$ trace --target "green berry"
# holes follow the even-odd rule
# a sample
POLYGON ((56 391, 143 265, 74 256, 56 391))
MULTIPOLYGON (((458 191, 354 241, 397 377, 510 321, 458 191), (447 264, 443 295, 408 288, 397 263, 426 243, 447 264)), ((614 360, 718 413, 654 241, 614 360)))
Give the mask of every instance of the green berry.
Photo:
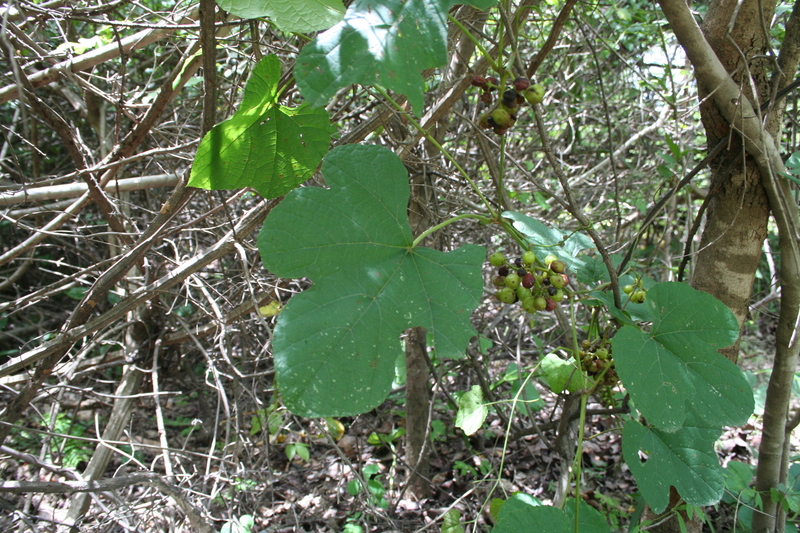
POLYGON ((532 265, 536 260, 536 256, 535 253, 529 250, 530 251, 525 251, 522 256, 522 259, 524 263, 528 265, 532 265))
POLYGON ((502 302, 508 304, 513 304, 516 299, 516 295, 514 290, 510 288, 506 287, 507 288, 500 289, 496 294, 497 299, 502 302))
POLYGON ((562 275, 556 274, 552 274, 549 278, 551 285, 557 289, 562 289, 566 284, 565 280, 563 279, 562 275))
POLYGON ((607 360, 609 356, 609 353, 607 349, 603 348, 600 348, 596 350, 595 355, 598 359, 603 360, 607 360))
POLYGON ((631 284, 627 284, 622 289, 625 294, 632 294, 635 289, 635 286, 631 284))
POLYGON ((521 300, 521 305, 524 311, 530 313, 534 313, 538 310, 535 299, 529 296, 528 298, 521 300))
POLYGON ((516 273, 512 272, 505 278, 505 286, 511 289, 516 290, 516 288, 520 286, 521 281, 519 276, 516 273))
POLYGON ((631 301, 635 303, 642 303, 645 301, 646 297, 646 291, 642 290, 638 290, 634 292, 633 292, 630 297, 631 301))
POLYGON ((509 112, 501 106, 494 109, 491 116, 497 126, 501 128, 506 128, 510 126, 512 122, 511 116, 509 112))
POLYGON ((547 300, 542 296, 538 296, 534 298, 533 297, 533 301, 534 307, 538 310, 545 310, 547 306, 547 300))
POLYGON ((495 267, 499 267, 505 264, 505 257, 503 253, 499 252, 495 252, 490 255, 489 260, 490 264, 495 267))
POLYGON ((524 93, 525 99, 530 105, 541 103, 543 100, 545 92, 545 88, 540 84, 534 84, 527 89, 524 93))
POLYGON ((562 261, 558 260, 554 260, 556 261, 551 262, 549 266, 551 271, 552 271, 559 274, 563 273, 566 268, 566 264, 562 261))
POLYGON ((516 288, 516 292, 517 296, 520 301, 524 301, 524 300, 532 297, 531 292, 530 290, 521 285, 516 288))
POLYGON ((553 254, 550 254, 545 257, 545 262, 544 260, 545 265, 549 267, 554 261, 558 260, 557 256, 553 254))

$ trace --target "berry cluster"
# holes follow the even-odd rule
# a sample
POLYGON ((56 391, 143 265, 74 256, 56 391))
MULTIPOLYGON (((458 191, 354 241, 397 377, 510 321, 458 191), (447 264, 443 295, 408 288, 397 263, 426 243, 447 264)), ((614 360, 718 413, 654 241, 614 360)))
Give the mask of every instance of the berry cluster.
MULTIPOLYGON (((531 85, 529 79, 522 77, 518 77, 512 81, 513 88, 505 89, 497 106, 480 117, 479 124, 482 128, 487 129, 491 128, 496 135, 502 135, 516 122, 518 106, 527 101, 531 105, 539 103, 543 100, 545 89, 540 83, 531 85)), ((474 76, 471 84, 482 89, 481 101, 489 106, 492 102, 492 92, 501 89, 499 79, 492 77, 485 78, 481 76, 474 76)))
POLYGON ((522 308, 529 313, 534 313, 538 311, 552 311, 565 296, 564 290, 570 280, 564 272, 566 268, 565 263, 552 254, 545 259, 545 267, 537 266, 537 259, 533 251, 527 251, 520 257, 515 259, 510 264, 502 252, 496 252, 490 255, 489 260, 491 265, 497 268, 497 276, 493 278, 493 285, 499 289, 495 295, 500 302, 511 304, 519 301, 522 308))
POLYGON ((617 383, 618 379, 611 351, 611 345, 606 339, 593 343, 588 340, 582 341, 579 354, 581 369, 591 377, 595 378, 602 375, 602 385, 612 386, 617 383))
POLYGON ((636 284, 628 284, 623 287, 623 292, 629 296, 631 302, 636 303, 643 303, 646 298, 646 292, 643 288, 641 284, 641 280, 637 280, 636 284))

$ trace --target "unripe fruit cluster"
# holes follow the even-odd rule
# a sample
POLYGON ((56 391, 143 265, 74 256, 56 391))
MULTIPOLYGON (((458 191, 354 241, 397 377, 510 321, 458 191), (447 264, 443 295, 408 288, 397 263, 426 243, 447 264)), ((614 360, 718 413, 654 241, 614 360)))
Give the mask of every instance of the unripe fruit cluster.
POLYGON ((593 343, 585 339, 581 344, 581 348, 579 354, 581 369, 591 377, 596 377, 602 374, 603 378, 602 385, 612 386, 618 382, 618 376, 616 372, 611 350, 611 346, 609 342, 605 340, 593 343))
POLYGON ((646 292, 641 285, 641 279, 634 284, 628 284, 623 287, 623 292, 629 296, 631 302, 636 303, 643 303, 646 299, 646 292))
POLYGON ((564 292, 569 280, 568 276, 564 273, 566 267, 565 263, 554 257, 548 256, 545 268, 537 264, 537 259, 533 251, 527 251, 521 256, 508 263, 504 254, 497 252, 490 255, 489 260, 490 264, 497 269, 497 274, 493 279, 493 285, 499 289, 495 295, 498 300, 504 303, 511 304, 518 302, 527 313, 534 313, 538 311, 552 311, 565 296, 564 292))
MULTIPOLYGON (((492 129, 495 134, 502 135, 516 123, 518 106, 526 102, 532 105, 540 103, 544 96, 545 90, 543 86, 539 84, 531 85, 529 79, 522 77, 518 77, 512 81, 513 88, 509 88, 504 91, 497 106, 480 117, 479 124, 484 129, 492 129)), ((482 89, 481 101, 489 106, 492 102, 492 92, 501 89, 499 80, 493 77, 474 76, 471 84, 482 89)))

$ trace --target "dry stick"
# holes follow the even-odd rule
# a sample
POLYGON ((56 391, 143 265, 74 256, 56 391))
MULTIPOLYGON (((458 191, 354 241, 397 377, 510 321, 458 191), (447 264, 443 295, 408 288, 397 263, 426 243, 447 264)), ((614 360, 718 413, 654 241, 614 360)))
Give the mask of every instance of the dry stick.
MULTIPOLYGON (((115 440, 121 435, 129 420, 132 407, 137 399, 135 395, 143 379, 144 372, 133 365, 125 365, 124 374, 115 392, 115 401, 100 442, 115 440)), ((87 481, 101 478, 115 450, 108 446, 101 444, 96 447, 87 466, 81 476, 87 481)), ((65 520, 73 527, 86 513, 90 504, 90 498, 88 494, 80 494, 73 498, 65 520)))
POLYGON ((203 533, 213 533, 217 531, 203 519, 202 514, 185 499, 182 492, 175 486, 165 482, 160 476, 154 473, 138 473, 127 476, 101 480, 45 482, 8 481, 0 483, 0 492, 19 494, 27 493, 62 494, 104 492, 116 490, 139 484, 148 484, 173 498, 186 515, 192 527, 192 531, 203 533))
MULTIPOLYGON (((20 78, 24 88, 27 102, 30 106, 57 134, 78 169, 85 169, 87 165, 83 154, 79 148, 75 138, 75 134, 66 121, 39 99, 24 72, 20 71, 20 78)), ((126 231, 124 223, 119 212, 99 186, 95 176, 91 174, 84 174, 83 178, 87 186, 90 197, 119 239, 127 246, 132 245, 132 240, 126 231)))
MULTIPOLYGON (((159 93, 148 110, 135 127, 123 140, 107 159, 111 161, 129 158, 145 139, 172 99, 199 67, 200 63, 197 57, 192 58, 196 50, 196 45, 185 54, 185 58, 191 58, 184 68, 177 67, 162 86, 159 93)), ((61 214, 44 226, 41 230, 7 252, 0 257, 0 267, 19 256, 29 249, 37 245, 45 239, 48 233, 60 227, 79 212, 88 204, 90 197, 88 192, 83 195, 61 214)), ((99 187, 105 187, 116 175, 119 167, 115 166, 105 171, 99 181, 99 187)))
MULTIPOLYGON (((208 250, 200 253, 161 278, 146 286, 138 289, 115 305, 112 309, 82 325, 77 325, 71 329, 64 330, 54 339, 14 359, 15 368, 23 368, 35 362, 40 362, 33 374, 29 383, 3 412, 5 424, 0 424, 0 445, 5 441, 13 424, 17 421, 35 395, 44 379, 49 376, 54 366, 72 346, 82 338, 103 328, 119 320, 130 310, 152 299, 160 293, 169 289, 182 282, 191 275, 235 249, 234 241, 245 238, 261 224, 271 208, 277 204, 277 199, 255 206, 245 214, 235 228, 208 250)), ((0 369, 0 376, 9 374, 4 364, 0 369)))
POLYGON ((174 484, 175 481, 174 472, 173 472, 166 429, 161 406, 158 369, 159 367, 159 357, 162 343, 162 339, 158 338, 153 349, 153 358, 151 374, 151 379, 155 406, 157 427, 160 443, 162 447, 162 455, 167 479, 174 484))
MULTIPOLYGON (((177 15, 176 21, 166 26, 155 26, 154 28, 141 31, 129 37, 122 39, 119 43, 114 42, 87 53, 59 63, 29 76, 29 81, 35 89, 66 77, 70 73, 74 73, 86 70, 117 57, 122 53, 128 54, 170 35, 179 29, 178 25, 183 24, 185 29, 193 27, 184 24, 195 21, 198 16, 198 8, 193 8, 177 15)), ((0 104, 4 103, 19 97, 19 88, 17 84, 13 84, 0 89, 0 104)))
MULTIPOLYGON (((190 196, 183 187, 179 187, 163 207, 160 214, 148 228, 137 246, 125 255, 126 263, 119 262, 113 274, 105 274, 94 284, 99 288, 88 291, 68 321, 64 326, 61 333, 47 349, 31 351, 16 360, 24 366, 36 361, 40 361, 29 383, 7 408, 4 412, 4 421, 13 424, 19 419, 35 396, 42 383, 51 373, 55 365, 74 343, 90 332, 98 329, 91 329, 88 324, 80 328, 89 318, 98 301, 138 262, 140 258, 149 248, 141 245, 144 240, 154 239, 166 222, 176 213, 176 208, 185 205, 190 196)), ((199 59, 195 57, 182 69, 176 68, 166 81, 151 107, 138 125, 121 143, 110 159, 129 157, 144 139, 176 93, 194 73, 199 66, 199 59)), ((3 426, 0 430, 0 445, 4 442, 10 431, 10 426, 3 426)), ((116 172, 116 168, 107 170, 101 182, 102 187, 116 172)), ((78 212, 88 198, 88 193, 73 205, 78 212)), ((119 309, 125 312, 133 308, 117 305, 112 311, 119 309)), ((190 50, 186 57, 191 59, 195 50, 190 50)), ((147 298, 142 298, 142 302, 155 296, 151 295, 147 298)), ((98 318, 89 323, 98 324, 98 318)), ((228 31, 224 27, 221 32, 228 31)), ((139 290, 133 294, 140 294, 139 290)))
MULTIPOLYGON (((78 197, 88 191, 88 185, 84 183, 71 183, 69 184, 32 188, 7 194, 0 192, 0 207, 15 205, 22 203, 78 197)), ((176 174, 158 174, 117 180, 112 184, 107 184, 103 190, 107 193, 135 191, 160 187, 172 187, 178 183, 180 177, 176 174)))
POLYGON ((560 35, 561 31, 577 1, 578 0, 567 0, 553 24, 551 31, 546 42, 531 62, 526 72, 528 79, 533 79, 538 69, 552 50, 560 35))

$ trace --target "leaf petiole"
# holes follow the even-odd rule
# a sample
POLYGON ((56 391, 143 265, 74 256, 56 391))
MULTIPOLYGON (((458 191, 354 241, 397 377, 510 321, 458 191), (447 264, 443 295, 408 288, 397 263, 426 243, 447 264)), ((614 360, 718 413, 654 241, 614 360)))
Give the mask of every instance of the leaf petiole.
POLYGON ((426 237, 435 232, 458 220, 469 218, 474 218, 484 224, 490 224, 494 219, 485 216, 471 213, 467 213, 453 217, 427 229, 418 236, 412 243, 411 248, 417 247, 426 237))

